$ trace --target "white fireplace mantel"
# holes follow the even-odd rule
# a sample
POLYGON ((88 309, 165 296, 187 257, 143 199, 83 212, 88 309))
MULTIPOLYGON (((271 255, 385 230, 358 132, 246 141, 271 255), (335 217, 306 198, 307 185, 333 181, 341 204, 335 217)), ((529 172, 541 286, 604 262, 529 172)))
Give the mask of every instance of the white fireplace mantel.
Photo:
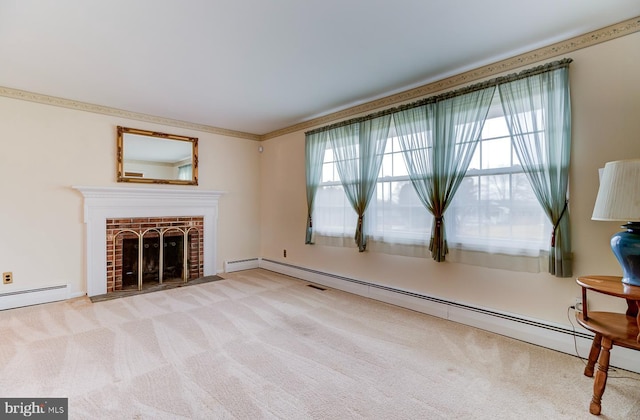
POLYGON ((72 186, 84 195, 84 222, 86 226, 86 280, 88 297, 107 293, 106 264, 106 218, 199 216, 203 216, 204 225, 203 230, 203 272, 204 276, 216 274, 218 200, 224 192, 209 190, 125 187, 108 187, 72 186))

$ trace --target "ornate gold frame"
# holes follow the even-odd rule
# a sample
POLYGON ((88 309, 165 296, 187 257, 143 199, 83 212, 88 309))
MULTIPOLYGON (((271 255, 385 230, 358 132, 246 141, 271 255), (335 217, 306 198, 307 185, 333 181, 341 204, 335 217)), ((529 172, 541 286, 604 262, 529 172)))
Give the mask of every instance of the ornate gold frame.
POLYGON ((117 182, 147 183, 160 184, 189 185, 198 185, 198 138, 171 134, 146 130, 117 126, 117 182), (189 142, 191 145, 191 155, 192 175, 191 180, 172 179, 166 178, 162 179, 158 178, 145 178, 138 173, 134 173, 129 171, 125 172, 124 166, 125 162, 124 151, 124 140, 125 134, 134 134, 134 135, 165 140, 172 140, 184 142, 189 142))

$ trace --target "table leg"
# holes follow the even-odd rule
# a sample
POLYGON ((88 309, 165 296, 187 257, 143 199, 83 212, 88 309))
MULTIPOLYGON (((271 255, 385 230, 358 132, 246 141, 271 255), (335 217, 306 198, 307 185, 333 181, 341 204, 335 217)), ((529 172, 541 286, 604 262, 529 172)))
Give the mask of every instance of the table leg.
POLYGON ((592 343, 591 349, 589 355, 587 364, 584 370, 584 375, 588 377, 593 377, 595 364, 600 354, 601 346, 602 335, 597 333, 596 333, 592 343))
POLYGON ((636 320, 636 322, 639 328, 639 333, 636 339, 640 344, 640 301, 635 301, 637 313, 636 320))
POLYGON ((590 407, 590 413, 598 416, 601 412, 601 399, 605 389, 607 380, 610 355, 610 350, 612 346, 612 340, 606 337, 603 337, 602 342, 602 350, 598 362, 598 369, 595 376, 594 385, 594 392, 590 407))

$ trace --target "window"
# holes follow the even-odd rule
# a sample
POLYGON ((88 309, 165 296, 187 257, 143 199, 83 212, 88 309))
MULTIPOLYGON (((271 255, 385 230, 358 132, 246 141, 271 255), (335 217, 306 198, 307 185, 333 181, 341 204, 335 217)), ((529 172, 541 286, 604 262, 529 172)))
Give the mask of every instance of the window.
POLYGON ((324 236, 339 237, 353 237, 357 221, 357 215, 348 201, 338 175, 336 160, 332 149, 327 147, 324 156, 321 181, 316 194, 314 210, 314 229, 316 234, 324 236))
MULTIPOLYGON (((370 237, 374 241, 394 244, 412 244, 423 245, 428 244, 432 220, 431 216, 419 200, 409 178, 398 139, 392 136, 387 142, 375 192, 368 207, 365 219, 370 237)), ((321 182, 316 197, 314 215, 314 228, 316 233, 323 236, 353 238, 358 217, 346 197, 337 172, 333 151, 330 146, 325 150, 321 182)), ((352 245, 347 240, 346 245, 352 245)))
MULTIPOLYGON (((550 224, 537 200, 514 151, 499 99, 496 94, 489 116, 485 122, 482 135, 466 175, 445 215, 447 238, 450 248, 495 253, 536 256, 545 248, 550 237, 550 224)), ((420 201, 409 178, 400 143, 392 130, 385 149, 375 194, 370 203, 365 217, 370 237, 374 244, 371 249, 384 252, 399 253, 379 244, 399 244, 426 247, 429 243, 433 218, 420 201)), ((322 178, 315 201, 314 218, 314 228, 317 235, 345 238, 344 244, 351 247, 358 217, 346 198, 337 171, 333 152, 329 144, 324 156, 322 178)), ((401 248, 400 253, 407 253, 406 248, 401 248)), ((423 249, 419 254, 427 256, 423 249)), ((415 257, 416 252, 407 252, 415 257)))
POLYGON ((367 210, 366 221, 369 227, 368 231, 374 241, 396 244, 412 244, 423 245, 428 244, 432 221, 432 217, 420 201, 410 180, 398 138, 392 136, 387 142, 379 175, 375 195, 371 201, 367 210))
POLYGON ((494 104, 484 125, 482 135, 466 175, 445 215, 449 246, 463 249, 508 254, 535 255, 547 247, 550 236, 550 224, 532 189, 513 148, 506 122, 498 99, 494 99, 494 104))

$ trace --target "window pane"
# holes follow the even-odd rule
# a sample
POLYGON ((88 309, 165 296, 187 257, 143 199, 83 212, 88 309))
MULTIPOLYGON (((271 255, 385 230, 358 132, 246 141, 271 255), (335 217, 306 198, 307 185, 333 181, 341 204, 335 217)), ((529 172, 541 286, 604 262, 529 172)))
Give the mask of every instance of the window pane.
POLYGON ((388 139, 385 145, 384 155, 385 154, 389 154, 393 152, 394 150, 394 143, 392 138, 388 139))
POLYGON ((392 155, 386 153, 383 157, 378 177, 383 177, 392 176, 393 172, 393 166, 392 155))
POLYGON ((323 164, 322 175, 322 181, 320 182, 328 182, 335 181, 334 176, 334 163, 325 163, 323 164))
POLYGON ((479 203, 480 179, 476 176, 467 176, 461 183, 454 199, 445 214, 445 220, 448 237, 461 237, 462 232, 473 237, 478 237, 480 233, 479 229, 480 225, 479 203))
POLYGON ((505 201, 510 201, 510 175, 500 175, 482 176, 480 180, 481 186, 480 190, 482 199, 484 200, 505 201))
POLYGON ((480 143, 476 148, 468 169, 469 170, 480 170, 481 168, 480 164, 480 160, 482 148, 482 144, 480 143))
POLYGON ((408 172, 402 153, 393 153, 393 176, 400 177, 408 177, 408 172))
POLYGON ((367 211, 367 222, 370 234, 376 239, 391 243, 418 243, 423 244, 429 239, 432 217, 426 208, 421 203, 410 181, 405 179, 404 181, 381 182, 377 183, 375 198, 371 202, 367 211))
POLYGON ((314 230, 318 233, 331 236, 341 236, 346 235, 349 230, 351 235, 354 233, 357 220, 357 216, 355 212, 348 202, 342 186, 320 186, 317 192, 313 219, 314 223, 314 230))
POLYGON ((490 138, 503 137, 508 137, 510 134, 504 117, 497 118, 490 118, 485 121, 481 137, 486 139, 490 138))
POLYGON ((519 254, 544 249, 550 230, 548 221, 532 190, 529 182, 524 173, 478 176, 467 176, 461 185, 450 207, 445 214, 449 242, 463 248, 510 254, 519 254))
POLYGON ((490 169, 507 167, 511 167, 511 157, 512 153, 511 148, 511 141, 509 137, 504 138, 500 138, 489 140, 484 140, 481 142, 482 152, 482 169, 490 169))

